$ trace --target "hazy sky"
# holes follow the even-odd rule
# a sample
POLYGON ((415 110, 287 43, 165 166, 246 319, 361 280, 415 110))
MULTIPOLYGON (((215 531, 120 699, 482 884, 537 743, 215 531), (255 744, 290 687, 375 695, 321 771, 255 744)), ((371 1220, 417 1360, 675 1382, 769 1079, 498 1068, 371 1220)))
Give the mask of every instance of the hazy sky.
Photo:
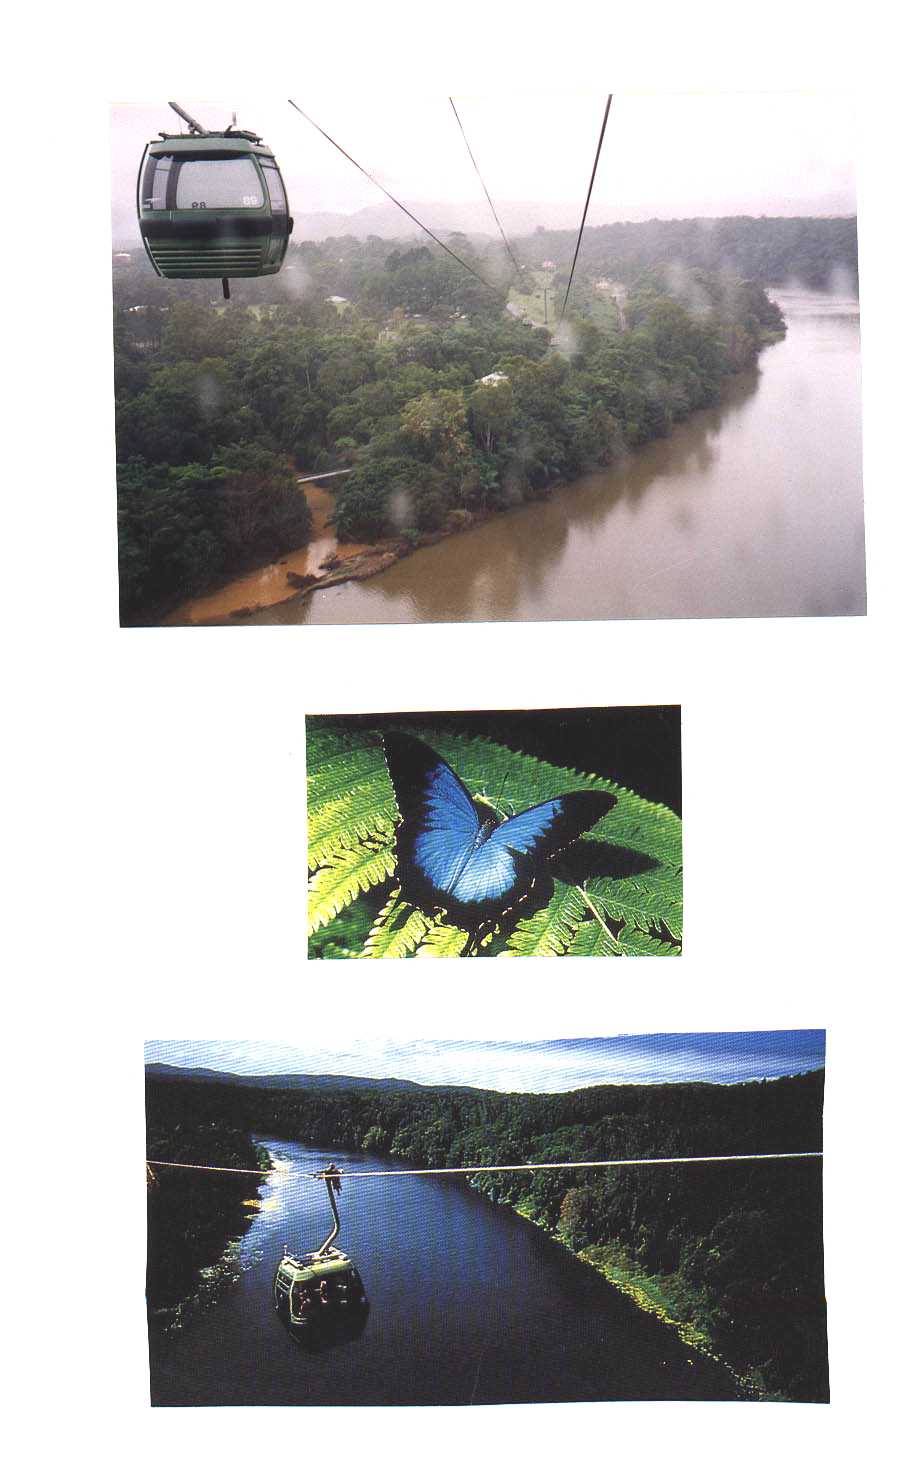
POLYGON ((363 1040, 338 1048, 259 1041, 148 1041, 145 1045, 145 1062, 161 1061, 171 1065, 203 1067, 240 1074, 329 1074, 410 1080, 425 1084, 459 1084, 501 1090, 550 1092, 609 1082, 654 1083, 683 1080, 731 1082, 794 1074, 823 1066, 825 1059, 825 1031, 799 1031, 661 1034, 528 1042, 517 1041, 363 1040))
MULTIPOLYGON (((855 210, 853 101, 840 93, 768 93, 616 94, 594 190, 590 220, 741 213, 851 213, 855 210)), ((572 204, 571 227, 578 225, 605 103, 604 93, 595 94, 532 92, 491 97, 461 94, 454 98, 479 166, 498 207, 504 201, 572 204)), ((398 91, 391 86, 370 97, 356 91, 295 94, 294 100, 403 202, 479 203, 485 231, 494 227, 446 96, 398 91)), ((175 99, 209 128, 226 126, 236 110, 238 123, 261 134, 274 151, 284 172, 294 215, 323 211, 351 213, 384 197, 280 97, 210 101, 183 96, 175 99)), ((135 179, 144 144, 161 130, 176 132, 183 126, 162 99, 139 105, 116 105, 112 115, 113 214, 120 230, 134 211, 135 179)))

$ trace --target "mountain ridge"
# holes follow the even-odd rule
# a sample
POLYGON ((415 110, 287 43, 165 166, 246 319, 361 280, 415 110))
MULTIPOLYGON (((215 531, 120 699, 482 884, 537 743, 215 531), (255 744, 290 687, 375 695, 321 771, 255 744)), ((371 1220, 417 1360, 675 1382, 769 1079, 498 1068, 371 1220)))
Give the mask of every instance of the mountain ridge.
POLYGON ((282 1074, 248 1075, 215 1070, 207 1067, 189 1067, 175 1066, 160 1062, 150 1062, 145 1065, 145 1076, 159 1080, 192 1081, 245 1086, 262 1089, 434 1091, 446 1090, 476 1092, 478 1088, 462 1085, 429 1085, 397 1078, 376 1078, 323 1074, 287 1073, 282 1074))

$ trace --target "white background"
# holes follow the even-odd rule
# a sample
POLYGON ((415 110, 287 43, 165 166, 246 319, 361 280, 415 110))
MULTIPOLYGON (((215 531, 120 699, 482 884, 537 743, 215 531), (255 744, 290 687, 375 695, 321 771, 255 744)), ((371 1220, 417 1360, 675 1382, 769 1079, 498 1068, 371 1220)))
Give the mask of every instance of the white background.
POLYGON ((860 7, 759 5, 741 11, 720 5, 644 6, 627 22, 566 5, 333 7, 313 22, 305 8, 220 5, 199 15, 84 6, 72 17, 42 11, 12 39, 26 90, 7 104, 27 182, 44 190, 25 212, 4 273, 8 334, 5 564, 11 848, 7 1138, 6 1338, 25 1364, 16 1396, 29 1461, 88 1453, 96 1463, 244 1464, 259 1454, 367 1456, 455 1465, 461 1453, 534 1462, 584 1454, 689 1463, 872 1459, 891 1421, 894 1212, 885 1199, 893 1168, 894 1032, 886 1007, 893 992, 896 904, 888 880, 897 842, 893 613, 897 322, 893 48, 860 7), (117 630, 108 221, 108 103, 156 97, 324 88, 440 89, 584 85, 606 89, 856 87, 860 95, 859 171, 866 507, 870 603, 867 620, 458 627, 117 630), (827 1257, 833 1404, 827 1407, 672 1404, 480 1409, 151 1411, 143 1313, 142 1039, 147 1036, 329 1037, 329 1008, 315 1008, 325 974, 341 998, 340 1033, 542 1038, 627 1031, 827 1027, 827 1257), (686 953, 678 962, 499 964, 319 966, 307 977, 303 915, 305 712, 616 704, 677 702, 683 705, 686 953), (386 647, 393 682, 375 670, 386 647))

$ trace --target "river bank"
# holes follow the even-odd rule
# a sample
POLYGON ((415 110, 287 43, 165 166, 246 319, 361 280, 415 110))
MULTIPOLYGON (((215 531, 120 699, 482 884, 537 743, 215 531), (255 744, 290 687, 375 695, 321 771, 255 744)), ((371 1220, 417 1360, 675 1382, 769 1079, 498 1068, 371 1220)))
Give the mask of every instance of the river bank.
POLYGON ((729 1372, 742 1392, 759 1401, 786 1401, 782 1394, 768 1390, 756 1375, 743 1374, 715 1349, 708 1329, 700 1323, 706 1304, 678 1275, 654 1275, 645 1273, 620 1245, 595 1245, 575 1252, 575 1256, 602 1276, 610 1285, 633 1301, 643 1311, 674 1330, 682 1343, 699 1352, 729 1372))
POLYGON ((527 1210, 513 1205, 513 1211, 549 1235, 569 1253, 599 1275, 618 1292, 632 1301, 641 1311, 672 1330, 681 1342, 728 1372, 742 1396, 761 1401, 786 1401, 780 1393, 769 1391, 756 1375, 743 1374, 715 1348, 708 1329, 702 1323, 705 1301, 676 1275, 653 1275, 642 1270, 621 1245, 591 1245, 583 1249, 575 1249, 565 1237, 537 1221, 527 1210))
MULTIPOLYGON (((315 593, 353 581, 365 581, 384 573, 398 562, 450 538, 475 529, 509 512, 501 510, 487 511, 453 510, 441 529, 367 543, 339 542, 330 530, 329 521, 334 502, 332 492, 313 484, 304 491, 313 514, 313 535, 307 546, 259 569, 229 581, 221 587, 184 603, 164 618, 163 626, 226 625, 247 620, 269 608, 288 603, 303 604, 315 593)), ((548 488, 548 495, 566 486, 562 481, 548 488)))
POLYGON ((258 1169, 265 1170, 272 1164, 268 1153, 245 1138, 222 1136, 203 1128, 195 1134, 194 1145, 180 1149, 181 1135, 174 1132, 167 1144, 158 1134, 150 1155, 186 1164, 177 1168, 147 1164, 147 1209, 148 1239, 146 1285, 148 1316, 165 1327, 178 1324, 185 1308, 205 1302, 240 1269, 241 1242, 260 1207, 263 1177, 251 1175, 258 1169), (200 1155, 213 1170, 193 1170, 192 1160, 200 1155))

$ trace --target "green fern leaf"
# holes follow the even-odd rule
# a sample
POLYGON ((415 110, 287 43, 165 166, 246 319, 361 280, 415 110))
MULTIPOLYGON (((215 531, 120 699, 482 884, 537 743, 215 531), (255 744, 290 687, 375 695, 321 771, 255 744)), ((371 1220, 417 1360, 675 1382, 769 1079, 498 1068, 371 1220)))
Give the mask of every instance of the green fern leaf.
POLYGON ((329 865, 320 867, 309 882, 309 932, 314 933, 363 893, 380 884, 393 872, 396 862, 394 854, 386 847, 374 849, 362 846, 354 850, 335 853, 329 865))
POLYGON ((427 935, 433 925, 432 921, 423 913, 401 899, 397 888, 379 914, 365 942, 364 953, 365 958, 403 958, 413 952, 427 935))
POLYGON ((310 935, 308 951, 308 956, 312 959, 334 956, 331 950, 342 950, 338 956, 361 958, 371 921, 370 915, 363 903, 358 902, 351 904, 316 934, 310 935))
POLYGON ((579 924, 568 952, 572 957, 592 957, 623 956, 624 949, 604 923, 594 919, 579 924))
POLYGON ((682 932, 681 878, 666 868, 661 868, 639 876, 619 879, 603 878, 590 881, 585 889, 593 902, 600 907, 607 916, 618 922, 624 921, 628 926, 647 931, 651 926, 663 923, 675 939, 680 940, 682 932))
POLYGON ((520 921, 508 939, 508 954, 519 956, 560 956, 569 950, 576 927, 587 908, 583 895, 577 888, 556 881, 553 896, 547 906, 537 913, 520 921))
POLYGON ((310 816, 308 824, 308 861, 311 871, 343 849, 351 849, 360 843, 374 839, 382 841, 393 834, 394 822, 390 812, 386 812, 383 792, 364 786, 339 800, 322 805, 310 816))
POLYGON ((439 922, 433 925, 414 955, 418 958, 460 957, 469 940, 469 935, 464 931, 448 923, 439 922))
POLYGON ((660 938, 650 934, 633 929, 628 929, 623 932, 620 940, 623 947, 623 952, 630 956, 644 957, 671 956, 679 956, 681 951, 680 946, 666 942, 660 938))
POLYGON ((309 803, 313 808, 344 795, 384 773, 384 765, 378 746, 368 745, 359 746, 348 742, 348 736, 325 740, 312 735, 307 742, 307 782, 309 803))

